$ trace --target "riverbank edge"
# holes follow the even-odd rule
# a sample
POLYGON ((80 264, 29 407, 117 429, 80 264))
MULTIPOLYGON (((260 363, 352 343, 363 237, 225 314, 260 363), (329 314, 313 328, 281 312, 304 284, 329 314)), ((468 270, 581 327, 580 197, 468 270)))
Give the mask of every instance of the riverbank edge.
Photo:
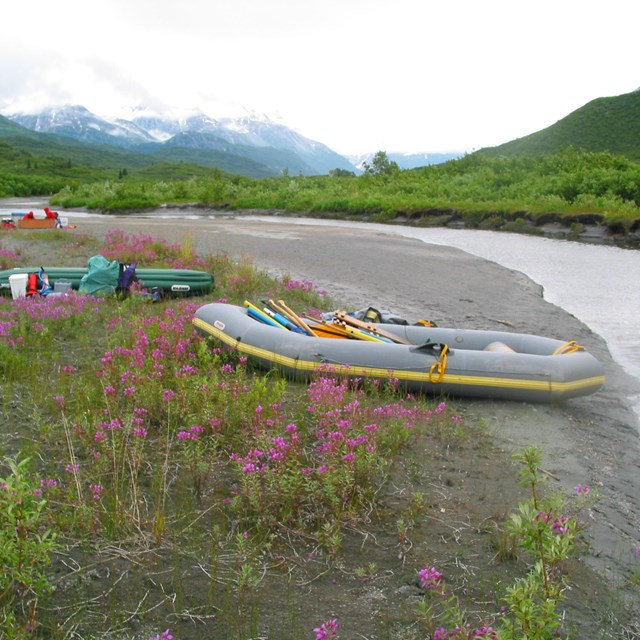
POLYGON ((628 229, 616 222, 608 226, 602 215, 587 213, 568 216, 552 213, 539 215, 534 218, 527 213, 506 214, 499 212, 485 212, 476 221, 453 210, 429 210, 408 215, 401 212, 390 215, 373 213, 351 214, 340 212, 320 212, 290 211, 282 209, 238 209, 213 207, 200 203, 164 204, 153 208, 95 212, 104 215, 166 215, 167 211, 200 211, 202 216, 241 216, 256 215, 280 217, 300 217, 315 219, 411 226, 421 228, 474 229, 513 233, 622 248, 640 250, 640 219, 635 221, 628 229))

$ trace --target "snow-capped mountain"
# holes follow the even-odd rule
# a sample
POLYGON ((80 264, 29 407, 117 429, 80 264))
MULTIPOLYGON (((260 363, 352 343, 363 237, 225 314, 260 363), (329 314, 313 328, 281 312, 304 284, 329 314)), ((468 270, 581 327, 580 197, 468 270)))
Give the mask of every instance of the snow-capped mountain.
POLYGON ((40 132, 53 133, 93 144, 109 144, 117 146, 129 147, 154 140, 152 136, 132 122, 120 119, 115 119, 111 121, 98 117, 79 104, 60 107, 48 107, 37 113, 31 114, 20 113, 7 115, 8 118, 26 128, 40 132))
POLYGON ((137 108, 131 111, 131 119, 117 118, 110 119, 97 116, 80 105, 47 108, 37 113, 6 114, 9 119, 31 130, 67 136, 91 144, 105 144, 148 153, 158 151, 158 146, 179 147, 222 152, 255 159, 259 157, 268 159, 266 164, 277 173, 285 169, 293 173, 324 174, 336 168, 351 170, 356 169, 348 160, 321 143, 308 139, 289 128, 264 116, 245 116, 237 118, 214 119, 198 111, 179 116, 170 113, 159 114, 144 108, 137 108))

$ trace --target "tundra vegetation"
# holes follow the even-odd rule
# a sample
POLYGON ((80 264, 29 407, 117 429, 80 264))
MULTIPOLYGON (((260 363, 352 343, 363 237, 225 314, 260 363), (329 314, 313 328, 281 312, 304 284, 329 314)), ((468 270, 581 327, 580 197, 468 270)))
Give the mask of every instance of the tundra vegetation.
POLYGON ((533 446, 511 458, 495 446, 481 421, 465 417, 463 408, 445 399, 407 396, 393 381, 348 383, 329 369, 304 386, 252 368, 246 359, 195 333, 191 321, 196 306, 215 299, 241 304, 246 299, 285 298, 292 307, 311 314, 338 304, 310 282, 268 277, 247 259, 236 261, 225 255, 196 256, 189 241, 176 245, 115 230, 101 240, 72 231, 30 233, 24 245, 15 238, 1 252, 4 267, 19 266, 46 255, 61 266, 80 263, 91 253, 147 267, 199 268, 215 274, 216 292, 205 299, 167 299, 155 304, 139 290, 126 297, 55 296, 0 300, 0 360, 3 426, 0 436, 0 635, 3 639, 56 638, 180 640, 186 638, 386 638, 421 639, 621 637, 613 634, 638 632, 626 601, 582 565, 576 552, 585 550, 581 533, 597 494, 582 485, 568 492, 548 485, 541 452, 533 446))

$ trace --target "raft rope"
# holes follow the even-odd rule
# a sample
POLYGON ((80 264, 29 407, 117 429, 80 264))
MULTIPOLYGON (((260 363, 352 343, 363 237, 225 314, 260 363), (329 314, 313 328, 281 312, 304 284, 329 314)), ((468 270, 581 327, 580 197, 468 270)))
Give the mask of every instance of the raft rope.
POLYGON ((575 341, 569 341, 557 348, 553 353, 553 355, 560 355, 577 352, 578 351, 584 350, 584 347, 580 345, 575 341))
POLYGON ((448 345, 443 345, 441 352, 437 360, 432 365, 429 370, 429 381, 432 383, 441 383, 444 377, 446 369, 449 349, 448 345))

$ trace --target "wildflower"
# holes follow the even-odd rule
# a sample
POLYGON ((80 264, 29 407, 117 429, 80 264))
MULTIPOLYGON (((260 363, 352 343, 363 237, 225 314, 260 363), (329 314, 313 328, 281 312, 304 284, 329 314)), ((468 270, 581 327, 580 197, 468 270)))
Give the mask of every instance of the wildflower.
POLYGON ((94 500, 97 501, 101 499, 104 488, 102 485, 96 484, 90 484, 89 488, 92 494, 94 500))
POLYGON ((151 637, 147 640, 173 640, 173 635, 171 634, 169 629, 168 629, 163 632, 154 636, 151 637))
POLYGON ((576 492, 580 494, 586 494, 590 492, 590 488, 588 486, 584 486, 580 484, 578 484, 575 488, 576 492))
POLYGON ((143 427, 135 427, 133 430, 133 435, 137 437, 141 437, 143 438, 147 436, 147 429, 143 427))
POLYGON ((425 567, 419 571, 418 574, 420 585, 423 589, 437 589, 442 578, 442 573, 438 571, 433 567, 425 567))
POLYGON ((323 622, 321 626, 312 630, 316 635, 314 640, 329 640, 336 637, 338 625, 337 619, 330 619, 329 621, 323 622))
POLYGON ((175 392, 172 390, 163 390, 162 395, 163 395, 163 399, 167 402, 171 401, 175 395, 175 392))
POLYGON ((69 473, 72 473, 79 470, 79 464, 75 463, 77 464, 67 464, 65 467, 65 471, 69 473))
POLYGON ((570 531, 569 522, 569 518, 565 516, 566 517, 558 517, 554 518, 552 525, 552 530, 557 533, 562 534, 568 534, 570 531))

